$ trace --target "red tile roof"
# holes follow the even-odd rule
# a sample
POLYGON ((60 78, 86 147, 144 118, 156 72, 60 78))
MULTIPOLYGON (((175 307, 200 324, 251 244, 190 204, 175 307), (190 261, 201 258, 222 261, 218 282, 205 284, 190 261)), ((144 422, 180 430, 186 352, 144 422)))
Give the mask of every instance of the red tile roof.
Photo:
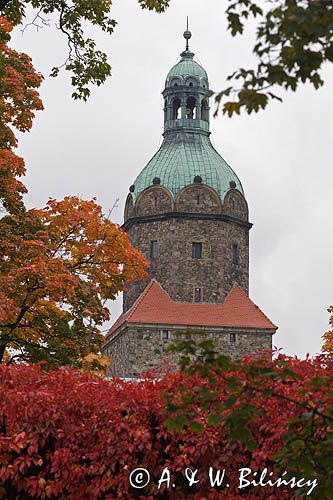
POLYGON ((228 295, 223 304, 215 303, 187 303, 174 301, 154 278, 139 297, 130 309, 125 313, 121 314, 109 331, 107 337, 125 324, 136 323, 166 325, 172 325, 192 327, 198 326, 264 329, 276 330, 277 328, 261 310, 254 304, 241 287, 235 286, 228 295))

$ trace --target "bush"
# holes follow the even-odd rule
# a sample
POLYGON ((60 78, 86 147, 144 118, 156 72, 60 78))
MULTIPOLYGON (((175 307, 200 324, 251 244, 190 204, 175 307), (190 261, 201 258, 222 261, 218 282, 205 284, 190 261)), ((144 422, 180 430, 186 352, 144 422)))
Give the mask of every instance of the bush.
MULTIPOLYGON (((228 370, 215 371, 214 379, 198 369, 189 374, 184 372, 168 373, 160 381, 151 377, 141 382, 108 381, 71 369, 61 369, 45 373, 40 366, 0 366, 0 497, 10 499, 49 498, 84 499, 146 498, 197 499, 210 498, 269 498, 290 499, 297 489, 289 486, 276 486, 238 488, 239 468, 250 468, 254 471, 273 470, 275 479, 288 460, 290 472, 308 480, 316 478, 315 464, 304 471, 296 466, 299 460, 292 460, 302 448, 298 443, 294 451, 287 442, 292 434, 308 427, 299 425, 305 414, 312 427, 312 442, 319 460, 332 452, 332 447, 326 449, 326 455, 319 446, 332 438, 332 422, 319 412, 332 416, 332 386, 327 385, 328 380, 332 381, 333 362, 323 357, 312 360, 252 361, 248 359, 228 370), (142 466, 150 472, 150 483, 144 489, 135 489, 129 484, 130 471, 142 466), (210 487, 208 468, 226 469, 226 477, 221 486, 210 487), (266 376, 261 376, 250 403, 249 382, 255 371, 254 367, 266 368, 266 376), (195 478, 201 480, 190 487, 184 474, 186 467, 199 470, 195 478), (157 485, 165 467, 170 469, 171 482, 163 481, 159 490, 157 485), (282 372, 280 377, 267 375, 270 367, 270 373, 282 372), (242 386, 243 397, 234 388, 242 386), (309 401, 313 401, 310 410, 307 405, 309 401), (242 426, 246 431, 242 436, 242 426)), ((311 494, 312 499, 319 492, 324 499, 323 484, 318 484, 311 494)), ((310 489, 309 483, 301 490, 304 497, 310 489)), ((332 478, 331 472, 325 475, 330 482, 332 478)))

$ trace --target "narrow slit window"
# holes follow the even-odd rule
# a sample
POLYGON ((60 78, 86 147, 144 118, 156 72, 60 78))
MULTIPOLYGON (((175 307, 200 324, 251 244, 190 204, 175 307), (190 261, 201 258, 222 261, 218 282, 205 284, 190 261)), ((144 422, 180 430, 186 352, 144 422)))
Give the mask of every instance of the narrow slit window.
POLYGON ((195 288, 194 293, 194 300, 197 304, 198 303, 202 302, 202 289, 200 288, 195 288))
POLYGON ((157 240, 154 240, 150 242, 150 258, 152 259, 156 259, 158 255, 158 247, 157 240))
POLYGON ((170 331, 166 330, 162 330, 161 335, 162 333, 162 340, 166 341, 170 340, 170 331))
POLYGON ((238 245, 236 244, 234 244, 232 248, 232 256, 233 264, 236 265, 239 263, 239 254, 238 245))
POLYGON ((197 195, 197 205, 200 205, 200 195, 197 195))
POLYGON ((154 201, 155 205, 155 209, 157 207, 158 203, 158 199, 155 195, 154 201))
POLYGON ((192 245, 192 258, 195 259, 201 259, 202 257, 202 243, 198 242, 193 242, 192 245))
POLYGON ((236 341, 236 334, 234 333, 230 333, 229 336, 229 342, 231 343, 235 343, 236 341))

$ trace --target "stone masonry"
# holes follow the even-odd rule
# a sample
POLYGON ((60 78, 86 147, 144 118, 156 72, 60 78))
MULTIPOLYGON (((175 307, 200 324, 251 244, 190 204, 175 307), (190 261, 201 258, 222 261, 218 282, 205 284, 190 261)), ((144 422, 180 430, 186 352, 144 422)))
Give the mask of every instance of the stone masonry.
POLYGON ((127 220, 124 225, 129 235, 132 244, 140 250, 150 262, 149 276, 145 282, 137 282, 129 284, 124 293, 124 311, 128 310, 145 288, 152 278, 156 279, 175 301, 194 302, 194 289, 199 286, 202 290, 202 302, 222 302, 235 284, 239 284, 248 293, 249 259, 249 230, 251 225, 247 220, 247 205, 242 195, 234 190, 226 199, 226 214, 221 213, 222 209, 218 202, 217 194, 203 186, 194 186, 189 189, 185 188, 176 201, 176 207, 170 206, 169 211, 162 213, 160 206, 165 207, 166 199, 164 190, 151 188, 147 190, 138 200, 140 209, 139 215, 127 220), (197 259, 192 258, 192 243, 202 243, 202 257, 197 259), (150 252, 152 240, 157 242, 157 258, 151 258, 150 252), (235 214, 231 209, 231 199, 237 200, 235 214), (177 206, 188 209, 183 212, 177 211, 177 206), (156 198, 158 200, 155 207, 151 200, 156 198), (237 259, 235 259, 234 250, 237 246, 237 259), (215 213, 211 213, 213 208, 215 213))
MULTIPOLYGON (((149 370, 157 369, 165 363, 173 370, 176 366, 180 355, 168 352, 168 347, 175 337, 175 331, 186 331, 182 327, 156 326, 130 325, 110 338, 105 352, 111 359, 110 375, 114 375, 126 377, 136 377, 142 375, 149 370), (169 331, 170 337, 167 341, 163 339, 163 331, 169 331)), ((258 354, 272 349, 272 336, 273 330, 237 330, 230 328, 209 329, 202 330, 208 338, 212 340, 219 351, 236 359, 246 355, 258 354), (235 341, 230 341, 232 332, 235 334, 235 341)))

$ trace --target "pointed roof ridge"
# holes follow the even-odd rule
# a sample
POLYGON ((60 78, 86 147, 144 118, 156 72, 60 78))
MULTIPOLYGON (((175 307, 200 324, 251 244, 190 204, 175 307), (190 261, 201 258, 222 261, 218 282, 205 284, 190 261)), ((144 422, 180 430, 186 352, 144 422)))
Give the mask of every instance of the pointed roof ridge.
POLYGON ((173 300, 157 280, 153 278, 129 310, 121 315, 108 332, 107 337, 116 331, 125 324, 173 325, 183 327, 195 327, 234 328, 275 331, 277 327, 248 296, 241 286, 235 285, 229 293, 223 303, 204 303, 180 302, 173 300))
POLYGON ((155 278, 152 278, 150 282, 148 284, 143 291, 135 301, 131 307, 127 312, 128 314, 127 318, 130 318, 133 314, 139 305, 145 297, 150 289, 153 285, 153 282, 155 282, 162 288, 157 282, 155 278))
POLYGON ((272 327, 276 328, 277 329, 278 328, 260 308, 258 305, 253 302, 253 301, 240 285, 236 284, 235 284, 231 290, 228 293, 223 303, 224 305, 228 302, 227 301, 231 300, 233 295, 238 291, 246 298, 249 303, 257 309, 259 313, 263 315, 269 323, 271 323, 272 327))
POLYGON ((125 312, 121 313, 118 317, 115 322, 108 331, 106 335, 106 339, 110 335, 117 329, 120 327, 132 317, 139 306, 144 300, 147 295, 151 289, 156 284, 163 293, 171 300, 172 300, 168 294, 163 288, 158 281, 153 277, 143 291, 135 301, 131 307, 125 312))
POLYGON ((238 289, 248 300, 249 300, 255 305, 243 288, 238 284, 234 284, 227 294, 223 302, 224 305, 234 294, 238 289))
POLYGON ((238 288, 244 293, 247 295, 243 288, 238 284, 234 284, 227 294, 225 301, 233 291, 238 288))

